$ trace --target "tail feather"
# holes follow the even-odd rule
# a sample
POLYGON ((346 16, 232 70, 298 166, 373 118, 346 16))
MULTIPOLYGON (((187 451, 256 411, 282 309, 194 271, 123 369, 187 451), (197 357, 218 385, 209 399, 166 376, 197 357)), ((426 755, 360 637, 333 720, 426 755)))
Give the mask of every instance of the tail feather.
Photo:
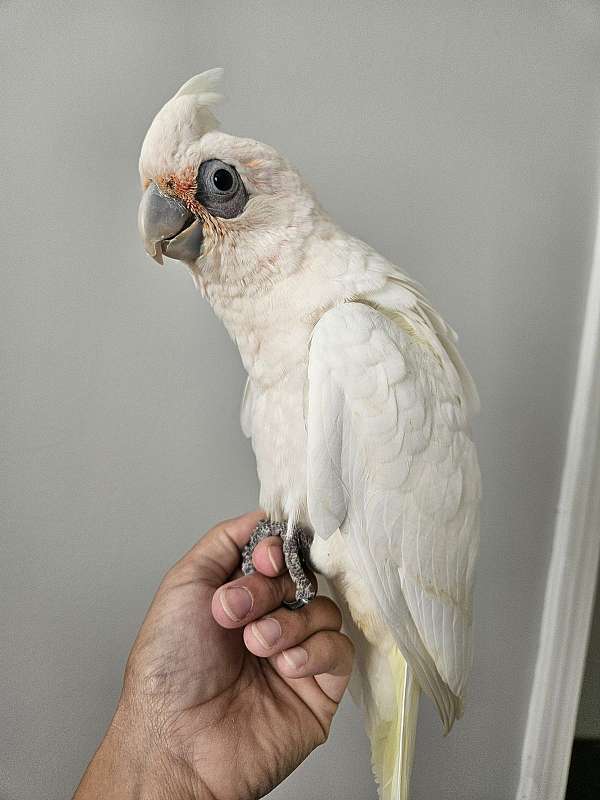
MULTIPOLYGON (((394 641, 390 633, 383 624, 378 629, 375 615, 363 615, 361 627, 351 613, 347 600, 334 581, 328 580, 324 589, 341 608, 344 622, 343 629, 351 638, 355 646, 355 665, 349 687, 353 700, 364 711, 366 729, 370 742, 373 773, 378 784, 380 800, 409 800, 411 771, 414 757, 419 700, 421 692, 418 682, 394 641), (369 637, 364 633, 369 629, 369 637)), ((439 697, 455 698, 450 692, 439 697)))
POLYGON ((380 800, 409 800, 410 779, 414 754, 420 690, 398 648, 392 647, 388 654, 389 665, 395 688, 395 712, 391 718, 383 720, 372 717, 369 732, 371 746, 373 770, 378 783, 380 800))

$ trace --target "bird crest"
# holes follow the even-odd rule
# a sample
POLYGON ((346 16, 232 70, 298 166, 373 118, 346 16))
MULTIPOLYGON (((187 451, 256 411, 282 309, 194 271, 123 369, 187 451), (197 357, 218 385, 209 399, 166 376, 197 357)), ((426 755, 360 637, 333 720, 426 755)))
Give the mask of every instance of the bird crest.
POLYGON ((176 171, 179 166, 176 157, 185 152, 187 147, 208 132, 219 128, 219 121, 211 109, 224 98, 215 90, 223 74, 223 68, 214 68, 194 76, 185 82, 172 98, 168 100, 155 117, 143 142, 140 159, 140 171, 142 176, 147 172, 151 174, 158 174, 176 171), (175 147, 168 148, 164 146, 168 141, 175 147))
POLYGON ((192 96, 200 106, 209 107, 216 105, 223 100, 222 95, 215 90, 222 79, 224 71, 220 66, 203 72, 194 76, 186 81, 175 94, 173 98, 174 99, 184 96, 192 96))

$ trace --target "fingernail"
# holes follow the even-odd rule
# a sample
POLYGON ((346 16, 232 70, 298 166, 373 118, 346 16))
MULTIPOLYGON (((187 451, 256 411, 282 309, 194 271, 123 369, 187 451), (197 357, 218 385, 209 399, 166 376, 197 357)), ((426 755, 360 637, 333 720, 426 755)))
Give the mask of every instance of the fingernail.
POLYGON ((220 599, 223 610, 232 621, 237 622, 245 618, 249 613, 253 605, 253 597, 250 591, 245 587, 231 587, 223 590, 220 595, 220 599))
POLYGON ((280 546, 274 545, 269 545, 267 549, 267 554, 270 562, 275 572, 279 572, 283 567, 284 563, 283 554, 280 546))
POLYGON ((264 648, 270 648, 274 646, 281 637, 282 633, 281 627, 278 621, 273 618, 266 618, 257 622, 252 625, 252 632, 264 648))
POLYGON ((307 663, 308 657, 307 651, 301 647, 295 647, 290 649, 282 651, 282 655, 288 664, 293 668, 298 669, 302 667, 307 663))

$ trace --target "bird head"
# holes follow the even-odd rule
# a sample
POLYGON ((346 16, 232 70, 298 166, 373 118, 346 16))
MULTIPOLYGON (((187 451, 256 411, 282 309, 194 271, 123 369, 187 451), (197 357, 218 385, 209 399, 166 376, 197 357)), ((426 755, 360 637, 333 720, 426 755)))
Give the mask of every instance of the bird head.
POLYGON ((238 278, 257 268, 249 263, 258 255, 267 263, 289 247, 291 240, 297 248, 302 240, 302 231, 310 228, 309 220, 314 204, 312 195, 299 176, 273 148, 254 140, 235 137, 220 131, 212 109, 221 98, 214 89, 222 74, 222 69, 214 69, 190 78, 162 108, 152 122, 143 142, 139 165, 143 194, 139 209, 138 226, 146 251, 162 265, 164 255, 182 261, 194 270, 209 255, 216 254, 221 271, 238 269, 238 278))

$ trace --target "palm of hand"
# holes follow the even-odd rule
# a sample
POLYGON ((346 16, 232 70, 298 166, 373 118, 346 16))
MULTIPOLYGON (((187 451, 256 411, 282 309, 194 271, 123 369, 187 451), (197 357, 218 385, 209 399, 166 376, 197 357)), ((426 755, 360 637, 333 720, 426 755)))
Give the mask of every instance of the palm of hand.
POLYGON ((212 797, 227 800, 262 796, 289 774, 307 755, 327 738, 331 721, 348 680, 353 657, 350 641, 338 632, 341 621, 338 609, 325 597, 299 612, 280 608, 282 600, 294 598, 294 586, 284 572, 279 540, 264 540, 254 554, 257 573, 226 583, 239 562, 239 552, 259 515, 248 515, 211 532, 167 574, 142 626, 128 662, 124 691, 152 710, 150 729, 157 746, 186 768, 193 797, 212 797), (242 586, 252 594, 252 607, 241 620, 232 620, 221 601, 224 591, 242 586), (251 623, 269 613, 280 625, 281 638, 270 648, 251 623), (295 669, 282 653, 300 643, 308 656, 306 664, 295 669))

